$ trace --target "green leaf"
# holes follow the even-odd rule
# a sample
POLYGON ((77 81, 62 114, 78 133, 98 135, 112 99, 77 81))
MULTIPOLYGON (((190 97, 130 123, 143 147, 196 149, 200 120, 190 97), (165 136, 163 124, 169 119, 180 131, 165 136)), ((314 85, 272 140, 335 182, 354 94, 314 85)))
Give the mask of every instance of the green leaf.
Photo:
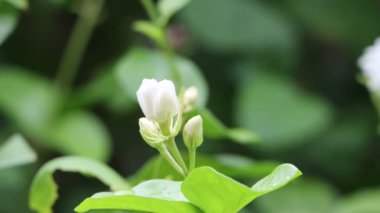
POLYGON ((176 201, 182 201, 187 202, 187 200, 184 196, 181 191, 181 186, 182 182, 178 181, 162 180, 150 180, 139 184, 132 189, 134 193, 134 195, 145 197, 155 198, 176 201))
POLYGON ((0 110, 13 121, 28 135, 32 136, 38 142, 48 147, 67 154, 86 156, 102 160, 107 159, 110 151, 110 139, 105 127, 99 120, 90 113, 77 111, 75 112, 68 112, 59 116, 59 112, 62 104, 62 94, 48 81, 38 76, 35 76, 29 71, 14 67, 3 67, 0 67, 0 110))
POLYGON ((146 21, 136 21, 135 23, 134 21, 133 28, 134 30, 141 33, 145 35, 154 41, 159 44, 163 42, 164 36, 162 33, 162 31, 158 26, 153 24, 153 23, 146 21))
POLYGON ((0 148, 0 169, 6 168, 8 167, 12 167, 29 163, 36 161, 37 157, 35 153, 27 143, 21 135, 15 134, 6 141, 0 148))
POLYGON ((122 177, 109 167, 97 161, 81 157, 62 157, 53 160, 44 165, 39 171, 32 182, 31 190, 30 188, 29 204, 32 209, 41 213, 48 213, 53 212, 51 208, 57 198, 57 187, 53 178, 53 173, 57 170, 61 170, 67 172, 78 172, 84 175, 95 177, 108 186, 113 190, 122 190, 129 189, 129 185, 122 177))
POLYGON ((220 173, 210 167, 201 167, 192 171, 183 182, 182 187, 182 192, 191 203, 201 208, 205 212, 237 212, 249 203, 256 198, 279 188, 285 185, 297 177, 301 174, 297 168, 289 164, 283 164, 278 167, 269 175, 254 185, 251 189, 220 173))
POLYGON ((19 9, 20 9, 24 10, 28 8, 28 4, 29 6, 28 0, 4 0, 11 4, 15 7, 19 9))
POLYGON ((52 121, 56 115, 61 103, 61 95, 46 79, 33 75, 30 71, 15 67, 0 66, 0 110, 5 113, 6 116, 10 118, 26 132, 31 135, 36 136, 41 136, 50 126, 52 121))
POLYGON ((380 189, 378 188, 372 188, 374 189, 369 189, 360 191, 353 194, 341 200, 336 207, 333 212, 336 213, 357 213, 361 212, 366 213, 375 213, 379 211, 380 207, 380 202, 379 204, 380 196, 380 189))
POLYGON ((0 2, 0 45, 4 42, 7 37, 12 33, 15 28, 19 18, 19 11, 11 6, 4 2, 0 2))
POLYGON ((202 47, 224 52, 251 51, 273 50, 277 53, 282 51, 288 55, 294 50, 296 43, 296 36, 290 21, 261 1, 255 0, 245 1, 247 0, 225 0, 222 2, 219 0, 199 0, 191 2, 181 13, 182 18, 189 30, 201 43, 202 47), (210 8, 212 8, 212 15, 210 15, 210 8))
MULTIPOLYGON (((141 83, 144 78, 154 78, 159 80, 164 79, 170 79, 170 68, 162 53, 152 50, 138 48, 134 48, 119 60, 115 65, 115 70, 118 80, 124 89, 128 96, 132 97, 136 101, 136 92, 141 83)), ((204 106, 206 103, 208 95, 208 86, 200 70, 189 60, 181 57, 177 57, 176 60, 178 66, 181 73, 181 77, 183 82, 183 86, 187 87, 194 86, 199 90, 199 106, 204 106)))
POLYGON ((212 138, 218 139, 223 138, 227 138, 238 143, 245 144, 254 144, 259 142, 259 137, 251 131, 243 129, 237 128, 228 128, 211 113, 208 109, 204 108, 199 108, 189 112, 186 116, 189 118, 196 115, 201 115, 203 120, 203 131, 205 136, 212 138))
POLYGON ((282 187, 294 179, 298 177, 303 174, 293 165, 291 164, 283 164, 279 166, 278 166, 271 174, 262 179, 250 188, 260 196, 268 193, 278 189, 282 187))
POLYGON ((262 140, 263 150, 270 151, 277 151, 291 148, 297 145, 311 141, 310 139, 318 135, 329 127, 332 119, 332 110, 328 103, 318 97, 306 93, 299 88, 294 82, 287 78, 265 72, 261 72, 254 75, 246 76, 241 86, 237 102, 236 116, 239 124, 244 127, 256 132, 262 140))
POLYGON ((93 158, 101 161, 105 161, 108 159, 111 149, 111 140, 106 128, 98 118, 88 112, 82 111, 73 111, 64 114, 53 124, 49 131, 48 136, 50 142, 50 146, 64 153, 72 155, 78 155, 93 158))
MULTIPOLYGON (((255 179, 259 179, 264 177, 280 164, 276 162, 266 161, 255 161, 251 159, 236 155, 226 154, 221 154, 212 156, 197 154, 196 167, 206 166, 210 166, 223 173, 234 178, 244 179, 249 180, 255 179)), ((131 184, 134 184, 151 179, 164 179, 181 180, 184 178, 176 172, 170 165, 159 156, 157 156, 152 158, 139 169, 133 176, 128 179, 131 184)), ((187 155, 184 155, 184 160, 187 161, 187 155)))
POLYGON ((182 187, 182 191, 188 200, 200 208, 205 212, 237 212, 255 198, 255 193, 247 187, 224 175, 209 167, 201 167, 192 171, 183 182, 182 187))
POLYGON ((75 209, 76 212, 86 212, 90 210, 105 209, 110 210, 114 209, 121 210, 132 210, 148 212, 165 213, 179 213, 177 212, 186 213, 194 213, 201 212, 194 206, 188 203, 180 201, 171 201, 160 199, 142 197, 138 196, 128 195, 123 196, 121 195, 114 196, 99 198, 89 198, 85 200, 77 207, 75 209))
POLYGON ((357 181, 357 177, 361 177, 363 170, 362 164, 368 156, 367 150, 371 149, 371 142, 376 133, 374 132, 373 114, 368 112, 367 107, 369 106, 362 106, 358 107, 349 107, 349 110, 340 110, 339 114, 339 118, 329 130, 317 137, 315 141, 304 148, 297 158, 302 162, 320 173, 332 178, 338 187, 344 188, 352 187, 352 184, 357 181))
POLYGON ((205 212, 236 212, 242 208, 257 197, 274 190, 278 189, 297 177, 301 174, 295 167, 289 164, 283 164, 275 169, 271 174, 256 184, 251 189, 220 173, 210 167, 201 167, 194 170, 188 175, 182 183, 168 180, 150 180, 142 183, 136 186, 129 191, 116 192, 112 193, 98 193, 82 202, 75 210, 79 212, 85 212, 89 210, 100 209, 109 209, 113 210, 117 209, 165 213, 186 212, 201 212, 196 206, 200 208, 205 212))
POLYGON ((166 24, 171 17, 184 7, 191 1, 189 0, 159 0, 158 5, 158 10, 160 14, 160 18, 162 22, 162 23, 166 24))
POLYGON ((259 136, 258 136, 254 133, 251 131, 247 129, 237 128, 231 128, 226 130, 225 135, 228 138, 236 142, 243 144, 252 144, 259 143, 259 136))
POLYGON ((85 212, 91 210, 103 209, 106 210, 127 210, 162 213, 175 213, 179 212, 184 213, 192 213, 201 212, 198 208, 190 204, 181 192, 181 182, 165 180, 151 180, 142 183, 134 187, 129 191, 125 191, 110 193, 111 192, 98 193, 83 201, 75 210, 78 212, 85 212))
POLYGON ((331 212, 336 198, 336 194, 332 188, 328 185, 320 181, 313 180, 305 178, 303 178, 293 184, 291 184, 283 189, 269 194, 258 199, 254 203, 255 207, 255 211, 259 212, 272 213, 279 213, 277 212, 286 213, 326 213, 331 212))

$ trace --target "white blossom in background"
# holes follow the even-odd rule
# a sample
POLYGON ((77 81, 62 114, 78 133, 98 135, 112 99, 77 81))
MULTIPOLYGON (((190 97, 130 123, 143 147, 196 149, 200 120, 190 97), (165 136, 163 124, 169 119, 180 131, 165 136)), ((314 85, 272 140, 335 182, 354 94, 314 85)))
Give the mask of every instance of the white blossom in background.
POLYGON ((370 91, 375 93, 380 94, 380 37, 375 40, 375 41, 373 45, 366 48, 363 54, 359 59, 358 64, 363 73, 364 79, 365 77, 365 82, 367 86, 370 91))
POLYGON ((184 94, 184 97, 185 101, 189 103, 190 104, 195 104, 198 98, 198 91, 196 87, 192 86, 187 89, 186 90, 184 94))
POLYGON ((191 111, 192 108, 197 104, 198 98, 198 91, 196 87, 192 86, 192 87, 187 88, 184 93, 183 103, 184 107, 184 111, 186 112, 191 111))
POLYGON ((144 79, 137 92, 137 96, 138 102, 146 118, 155 121, 159 123, 164 123, 170 121, 173 117, 177 115, 179 111, 179 101, 177 97, 175 87, 172 81, 166 80, 158 81, 154 79, 144 79))

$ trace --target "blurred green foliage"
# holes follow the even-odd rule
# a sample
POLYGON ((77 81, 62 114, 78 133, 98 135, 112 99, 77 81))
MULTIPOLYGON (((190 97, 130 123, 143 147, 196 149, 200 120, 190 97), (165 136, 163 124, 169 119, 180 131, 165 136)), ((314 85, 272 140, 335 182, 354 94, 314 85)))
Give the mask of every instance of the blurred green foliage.
POLYGON ((37 158, 36 154, 29 146, 22 136, 16 134, 9 138, 5 143, 1 145, 0 150, 0 170, 6 168, 17 166, 30 163, 35 162, 37 158))
POLYGON ((321 212, 331 212, 333 206, 336 199, 336 195, 330 186, 320 181, 315 180, 303 179, 285 189, 280 191, 276 193, 271 194, 257 201, 257 207, 258 211, 271 213, 282 212, 286 213, 297 212, 314 213, 321 212))
MULTIPOLYGON (((242 211, 266 213, 277 212, 319 212, 344 213, 375 212, 379 209, 380 147, 376 130, 376 114, 366 90, 356 82, 356 60, 364 48, 380 35, 380 3, 376 0, 315 0, 304 1, 286 0, 278 1, 248 0, 192 0, 190 4, 176 16, 169 30, 169 39, 181 56, 177 59, 193 74, 183 76, 185 85, 197 84, 202 92, 201 106, 206 106, 227 126, 237 126, 247 128, 257 133, 261 140, 261 145, 247 145, 229 142, 237 137, 217 136, 206 140, 200 151, 206 154, 229 153, 259 160, 257 168, 253 165, 252 170, 261 168, 260 161, 270 160, 290 162, 298 166, 305 174, 302 179, 279 191, 262 198, 242 211)), ((137 120, 142 114, 136 107, 134 93, 142 77, 157 77, 156 73, 151 74, 149 68, 161 70, 160 78, 168 75, 159 53, 148 50, 155 48, 151 41, 132 31, 132 22, 147 18, 138 1, 106 1, 98 23, 86 49, 80 68, 70 92, 62 90, 56 86, 54 78, 64 48, 76 19, 80 1, 58 0, 34 0, 29 2, 8 0, 0 2, 0 133, 2 140, 14 132, 22 132, 40 156, 38 164, 2 170, 0 174, 0 212, 28 212, 26 198, 32 177, 40 165, 53 157, 63 154, 76 154, 110 162, 111 166, 127 177, 131 175, 154 154, 139 137, 137 120)), ((55 212, 69 212, 84 198, 106 188, 98 183, 75 176, 58 173, 55 178, 61 186, 55 212)), ((252 167, 240 161, 232 169, 221 166, 228 174, 241 164, 242 170, 252 167)), ((220 133, 228 133, 223 123, 220 133)), ((254 182, 238 175, 240 179, 250 183, 254 182)), ((213 130, 219 128, 218 122, 214 122, 213 130)), ((223 162, 235 162, 227 157, 223 162)))
POLYGON ((12 32, 16 26, 19 16, 19 11, 11 5, 7 3, 2 1, 1 3, 0 1, 0 24, 1 22, 0 29, 0 43, 1 45, 4 41, 12 32))
POLYGON ((332 119, 332 110, 330 106, 322 100, 297 88, 297 85, 288 78, 282 77, 278 74, 274 75, 267 72, 260 72, 253 76, 247 76, 246 81, 241 82, 237 105, 236 116, 239 123, 252 129, 256 130, 264 142, 263 147, 263 151, 284 150, 288 148, 292 148, 303 142, 311 142, 312 137, 322 133, 329 125, 332 119))

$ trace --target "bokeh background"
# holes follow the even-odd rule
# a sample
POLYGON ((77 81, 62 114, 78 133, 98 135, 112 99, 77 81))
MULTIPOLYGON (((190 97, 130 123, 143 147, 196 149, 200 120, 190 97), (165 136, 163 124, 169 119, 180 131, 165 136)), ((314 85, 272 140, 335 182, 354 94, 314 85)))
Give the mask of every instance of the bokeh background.
MULTIPOLYGON (((380 2, 376 0, 265 0, 193 0, 190 4, 171 20, 168 32, 170 40, 177 53, 192 60, 200 69, 208 89, 207 107, 227 126, 246 128, 256 133, 261 138, 261 145, 243 145, 224 138, 207 138, 199 151, 205 154, 229 153, 256 161, 290 162, 302 170, 305 175, 283 189, 258 199, 246 208, 242 212, 275 213, 371 213, 380 212, 380 146, 377 130, 378 116, 365 87, 357 80, 360 72, 356 62, 365 47, 371 45, 380 33, 380 2)), ((27 204, 28 190, 33 177, 40 166, 50 159, 67 154, 80 154, 106 161, 116 170, 127 177, 135 173, 156 152, 143 142, 139 135, 137 119, 143 115, 132 97, 125 93, 115 78, 114 70, 124 61, 131 49, 138 47, 154 49, 155 45, 147 38, 133 31, 132 22, 148 18, 139 1, 105 0, 98 22, 91 35, 70 91, 63 98, 54 88, 58 67, 66 44, 78 15, 79 1, 51 0, 31 0, 28 9, 20 11, 10 7, 6 2, 0 2, 0 34, 13 22, 14 28, 0 47, 0 135, 3 140, 14 132, 22 133, 38 154, 38 162, 28 165, 0 170, 0 212, 9 213, 29 212, 27 204), (55 116, 54 125, 46 132, 46 121, 55 116)), ((106 188, 97 181, 76 174, 57 172, 55 177, 60 187, 59 191, 60 197, 55 207, 55 212, 70 212, 82 199, 106 188)), ((244 181, 250 183, 256 180, 245 177, 244 181)), ((235 166, 239 167, 240 161, 236 160, 235 166)))

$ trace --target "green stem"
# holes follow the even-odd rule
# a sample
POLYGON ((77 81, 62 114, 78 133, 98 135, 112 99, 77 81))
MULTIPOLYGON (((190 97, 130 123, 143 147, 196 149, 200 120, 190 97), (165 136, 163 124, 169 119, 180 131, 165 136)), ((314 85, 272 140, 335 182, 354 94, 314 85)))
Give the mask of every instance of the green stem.
POLYGON ((186 173, 183 170, 175 160, 172 156, 167 148, 163 143, 162 145, 157 147, 157 148, 161 155, 176 171, 184 177, 186 177, 186 173))
POLYGON ((181 167, 185 173, 186 175, 188 172, 188 170, 186 165, 183 159, 181 154, 180 153, 175 141, 174 138, 171 137, 167 142, 167 146, 169 150, 173 156, 174 158, 178 163, 181 167))
POLYGON ((160 29, 162 37, 163 38, 158 41, 156 41, 162 52, 163 50, 165 57, 170 69, 170 74, 172 79, 177 87, 177 88, 181 88, 182 84, 181 74, 177 64, 176 61, 176 57, 172 47, 171 47, 166 31, 166 24, 161 24, 159 18, 159 14, 152 0, 140 0, 142 3, 145 9, 146 10, 151 21, 153 23, 160 29))
MULTIPOLYGON (((165 135, 169 137, 169 139, 164 143, 166 144, 168 149, 174 158, 175 160, 180 166, 185 173, 186 175, 188 172, 188 170, 186 164, 183 159, 177 146, 173 135, 172 134, 171 125, 172 127, 172 120, 169 120, 169 121, 162 123, 159 124, 161 132, 165 135)), ((176 121, 175 128, 178 128, 178 122, 181 122, 181 118, 179 117, 179 120, 176 121)), ((181 116, 183 115, 180 112, 178 116, 181 116)))
POLYGON ((176 61, 176 57, 174 52, 171 46, 165 29, 160 29, 162 30, 163 40, 161 44, 159 44, 160 47, 163 52, 164 52, 166 60, 170 68, 170 72, 172 79, 175 83, 178 89, 182 87, 182 83, 181 74, 176 61))
POLYGON ((80 8, 79 15, 78 19, 75 24, 63 54, 63 56, 59 65, 56 79, 56 83, 65 90, 69 90, 71 84, 77 72, 85 50, 88 44, 91 35, 96 24, 104 3, 104 0, 83 0, 82 4, 80 8))
POLYGON ((148 15, 151 20, 156 22, 157 19, 158 21, 158 11, 157 13, 156 8, 153 2, 151 1, 153 0, 140 0, 148 14, 148 15))
POLYGON ((189 155, 189 169, 190 173, 195 167, 196 157, 196 148, 190 148, 188 149, 189 155))

